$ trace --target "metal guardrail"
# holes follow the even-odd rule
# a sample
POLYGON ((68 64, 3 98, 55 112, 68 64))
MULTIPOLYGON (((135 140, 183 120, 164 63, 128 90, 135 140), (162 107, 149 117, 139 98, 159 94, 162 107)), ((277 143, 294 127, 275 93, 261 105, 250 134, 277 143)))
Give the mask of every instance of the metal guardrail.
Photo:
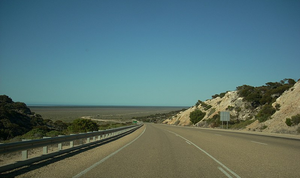
POLYGON ((52 138, 46 138, 12 143, 0 144, 0 154, 22 151, 22 160, 12 164, 0 166, 0 172, 4 172, 10 170, 30 164, 39 161, 50 158, 54 156, 58 155, 84 147, 88 146, 92 144, 116 137, 118 137, 122 134, 128 134, 142 126, 144 124, 139 124, 141 125, 136 125, 117 128, 100 131, 96 131, 92 132, 76 134, 56 137, 52 138), (40 156, 28 159, 28 150, 31 149, 38 148, 43 146, 43 154, 40 156), (48 154, 48 145, 58 144, 58 151, 48 154), (62 143, 66 142, 70 142, 70 147, 63 150, 62 143), (74 146, 74 140, 81 140, 82 144, 74 146), (86 139, 86 143, 83 143, 83 139, 86 139), (90 138, 92 138, 92 143, 90 139, 90 138))

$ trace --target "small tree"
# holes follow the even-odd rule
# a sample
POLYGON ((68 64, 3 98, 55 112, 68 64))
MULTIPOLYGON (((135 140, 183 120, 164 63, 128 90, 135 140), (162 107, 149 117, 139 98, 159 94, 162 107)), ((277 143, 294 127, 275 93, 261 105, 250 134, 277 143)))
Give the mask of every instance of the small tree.
POLYGON ((190 113, 190 121, 194 124, 198 123, 199 121, 203 119, 206 114, 206 113, 201 111, 198 109, 196 109, 196 110, 190 113))

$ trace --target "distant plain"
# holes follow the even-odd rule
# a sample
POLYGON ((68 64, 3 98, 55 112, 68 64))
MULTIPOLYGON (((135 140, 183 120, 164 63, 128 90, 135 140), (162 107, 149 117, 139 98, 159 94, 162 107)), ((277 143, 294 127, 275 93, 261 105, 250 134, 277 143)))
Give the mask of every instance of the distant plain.
POLYGON ((155 106, 29 106, 31 111, 41 115, 45 119, 50 119, 54 121, 59 120, 66 122, 71 122, 76 119, 84 117, 89 118, 103 120, 109 120, 128 121, 132 119, 133 117, 146 116, 161 113, 168 113, 168 112, 180 110, 184 108, 189 108, 187 107, 177 107, 155 106))

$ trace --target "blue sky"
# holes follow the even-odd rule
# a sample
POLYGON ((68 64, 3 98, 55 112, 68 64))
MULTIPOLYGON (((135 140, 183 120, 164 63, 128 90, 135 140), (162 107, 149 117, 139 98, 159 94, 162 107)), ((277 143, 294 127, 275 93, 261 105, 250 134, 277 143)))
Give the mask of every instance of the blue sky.
POLYGON ((211 0, 207 1, 195 0, 149 0, 91 0, 87 1, 81 0, 34 0, 1 0, 0 5, 0 94, 8 95, 15 101, 19 101, 30 104, 115 105, 192 106, 199 100, 210 99, 212 95, 231 90, 235 90, 237 86, 245 85, 260 86, 268 82, 275 82, 287 78, 300 79, 300 1, 296 0, 243 0, 211 0))

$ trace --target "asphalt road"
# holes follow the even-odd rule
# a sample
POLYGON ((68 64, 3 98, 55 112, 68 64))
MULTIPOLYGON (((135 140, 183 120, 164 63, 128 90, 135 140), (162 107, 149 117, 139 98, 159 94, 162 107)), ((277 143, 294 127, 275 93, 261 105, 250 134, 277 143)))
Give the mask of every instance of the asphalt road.
POLYGON ((300 141, 262 136, 233 133, 208 130, 203 130, 190 128, 151 124, 147 124, 144 132, 140 134, 140 137, 106 160, 102 162, 98 162, 92 168, 78 174, 78 177, 160 177, 258 177, 300 177, 300 141))
POLYGON ((21 177, 71 177, 75 178, 82 177, 103 177, 107 178, 112 177, 120 178, 129 177, 144 178, 151 177, 161 177, 165 178, 172 177, 176 178, 197 177, 294 177, 300 177, 300 140, 278 138, 274 137, 227 132, 210 129, 202 129, 190 127, 183 127, 155 124, 146 124, 141 128, 130 135, 130 137, 122 139, 76 156, 60 161, 20 176, 21 177), (66 165, 68 168, 61 168, 66 165))

